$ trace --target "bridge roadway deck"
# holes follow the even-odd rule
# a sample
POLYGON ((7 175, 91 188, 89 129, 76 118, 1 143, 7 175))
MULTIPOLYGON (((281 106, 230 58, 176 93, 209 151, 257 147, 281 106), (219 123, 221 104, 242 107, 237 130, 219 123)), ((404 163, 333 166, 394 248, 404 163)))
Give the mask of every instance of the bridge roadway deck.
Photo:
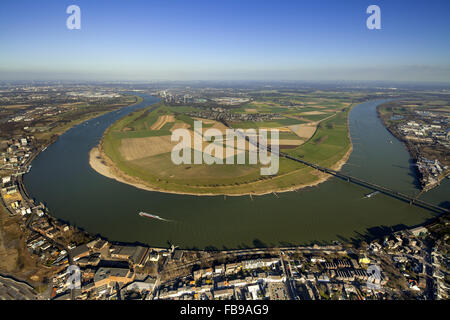
POLYGON ((448 209, 420 200, 415 197, 407 195, 385 187, 342 173, 335 170, 320 166, 291 156, 283 153, 278 153, 283 157, 303 164, 325 173, 330 174, 337 177, 342 179, 365 187, 375 191, 378 191, 389 196, 408 202, 413 205, 427 209, 433 211, 437 213, 447 213, 450 211, 448 209))
MULTIPOLYGON (((256 146, 258 150, 262 148, 267 150, 280 156, 303 164, 325 173, 330 174, 334 176, 370 189, 409 203, 410 205, 414 205, 431 211, 440 214, 445 214, 450 213, 448 209, 435 205, 405 194, 396 191, 349 175, 344 174, 335 170, 318 165, 292 156, 285 153, 279 152, 278 148, 272 151, 271 147, 260 143, 243 134, 238 130, 238 134, 242 135, 248 142, 256 146)), ((226 121, 222 121, 226 127, 232 128, 226 121)))

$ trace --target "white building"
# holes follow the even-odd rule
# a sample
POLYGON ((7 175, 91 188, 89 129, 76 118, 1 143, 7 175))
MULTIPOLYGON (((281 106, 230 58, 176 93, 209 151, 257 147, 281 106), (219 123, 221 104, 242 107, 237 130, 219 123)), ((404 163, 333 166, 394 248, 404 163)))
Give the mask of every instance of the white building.
POLYGON ((9 176, 5 177, 2 178, 2 183, 5 184, 11 181, 11 177, 9 176))
POLYGON ((258 300, 258 293, 260 290, 260 288, 258 284, 256 284, 254 285, 248 286, 248 291, 251 293, 253 301, 254 300, 258 300))

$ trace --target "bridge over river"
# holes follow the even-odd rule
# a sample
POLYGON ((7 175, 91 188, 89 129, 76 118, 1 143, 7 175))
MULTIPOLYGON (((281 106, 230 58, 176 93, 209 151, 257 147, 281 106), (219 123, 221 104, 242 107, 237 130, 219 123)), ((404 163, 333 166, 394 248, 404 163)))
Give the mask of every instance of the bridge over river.
POLYGON ((449 212, 449 210, 445 208, 420 200, 415 197, 410 196, 385 187, 342 173, 335 170, 331 169, 297 158, 291 156, 287 154, 279 152, 279 155, 283 157, 303 164, 311 167, 322 172, 329 174, 350 182, 357 184, 375 191, 378 191, 382 193, 400 200, 407 202, 411 204, 440 214, 444 214, 449 212))
MULTIPOLYGON (((131 243, 140 242, 156 247, 167 247, 167 240, 184 248, 202 248, 242 249, 260 246, 282 247, 310 244, 314 242, 329 243, 374 235, 401 226, 415 226, 436 217, 435 211, 444 212, 438 208, 433 211, 409 204, 410 200, 395 200, 391 197, 380 195, 369 201, 360 198, 366 187, 358 188, 346 178, 334 178, 304 192, 285 192, 279 198, 269 195, 261 196, 252 201, 247 197, 198 197, 141 190, 103 176, 91 169, 87 160, 90 150, 99 143, 105 131, 113 123, 135 110, 145 108, 159 100, 142 94, 145 99, 142 103, 100 116, 94 121, 88 121, 69 130, 33 160, 31 171, 23 176, 27 192, 39 202, 44 202, 53 216, 76 225, 93 234, 99 234, 111 240, 131 243), (153 212, 176 223, 167 223, 152 219, 143 220, 137 213, 141 211, 153 212)), ((349 116, 351 135, 360 141, 355 145, 349 161, 354 165, 341 172, 414 196, 417 192, 409 165, 409 155, 397 140, 389 142, 393 138, 377 117, 376 107, 381 101, 372 101, 354 107, 349 116)), ((436 188, 424 194, 420 199, 438 205, 449 200, 450 180, 446 179, 436 188)), ((310 161, 308 158, 290 154, 303 160, 310 161)))
MULTIPOLYGON (((440 214, 444 214, 449 213, 449 210, 440 206, 429 203, 418 199, 418 195, 413 197, 396 191, 389 188, 378 185, 365 180, 348 175, 335 170, 312 163, 275 150, 272 151, 270 146, 258 142, 260 141, 255 141, 247 136, 242 134, 238 129, 237 133, 244 137, 248 142, 256 146, 258 149, 263 148, 271 152, 287 159, 301 163, 317 170, 334 176, 352 183, 354 183, 367 188, 406 202, 409 202, 410 205, 414 205, 431 211, 440 214)), ((225 121, 221 121, 227 126, 231 128, 225 121)))

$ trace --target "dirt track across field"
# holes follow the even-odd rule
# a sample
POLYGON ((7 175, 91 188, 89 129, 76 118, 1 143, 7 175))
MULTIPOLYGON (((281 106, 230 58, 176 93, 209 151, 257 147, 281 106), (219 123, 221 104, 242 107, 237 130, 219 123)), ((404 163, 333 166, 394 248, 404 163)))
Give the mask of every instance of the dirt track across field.
POLYGON ((175 121, 175 119, 173 115, 162 115, 164 116, 159 116, 158 120, 151 126, 151 130, 160 130, 166 123, 175 121))
POLYGON ((326 114, 325 112, 317 111, 311 111, 307 112, 303 112, 299 114, 301 115, 321 115, 326 114))

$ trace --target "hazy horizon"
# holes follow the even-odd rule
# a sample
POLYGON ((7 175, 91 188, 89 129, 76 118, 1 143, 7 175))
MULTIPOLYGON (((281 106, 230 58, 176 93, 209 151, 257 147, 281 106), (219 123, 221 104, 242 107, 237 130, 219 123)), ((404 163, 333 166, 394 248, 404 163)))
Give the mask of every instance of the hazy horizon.
POLYGON ((66 1, 3 1, 0 5, 0 27, 5 31, 0 34, 2 49, 0 53, 0 80, 16 81, 21 80, 122 81, 219 81, 223 80, 296 81, 381 81, 425 83, 429 82, 450 83, 450 42, 450 21, 447 16, 450 3, 438 1, 368 1, 352 0, 340 2, 326 0, 316 1, 182 1, 66 1), (366 28, 367 6, 377 4, 381 9, 381 30, 370 30, 366 28), (67 6, 77 4, 81 10, 81 30, 66 29, 67 6))

